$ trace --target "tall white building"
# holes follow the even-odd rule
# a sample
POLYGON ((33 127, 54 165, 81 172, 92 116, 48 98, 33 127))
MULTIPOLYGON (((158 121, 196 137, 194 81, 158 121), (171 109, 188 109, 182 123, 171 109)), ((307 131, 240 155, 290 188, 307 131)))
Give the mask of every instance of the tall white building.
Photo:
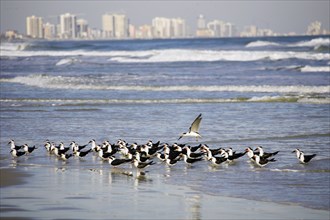
POLYGON ((77 37, 80 38, 87 38, 89 37, 88 30, 89 32, 88 22, 86 20, 82 19, 78 19, 77 22, 77 37))
POLYGON ((225 24, 225 31, 226 29, 225 33, 225 37, 232 37, 237 36, 237 29, 235 25, 231 23, 230 24, 229 22, 225 24))
POLYGON ((199 15, 199 17, 197 19, 197 29, 205 29, 206 27, 206 18, 205 20, 204 15, 199 15))
POLYGON ((225 22, 219 20, 215 20, 210 22, 207 24, 207 27, 211 32, 212 37, 223 37, 225 36, 226 26, 225 22))
POLYGON ((307 35, 320 35, 322 33, 321 26, 321 22, 317 21, 313 22, 308 26, 307 32, 307 35))
POLYGON ((107 13, 102 16, 102 27, 103 33, 105 38, 119 38, 117 39, 125 38, 129 37, 129 21, 126 15, 124 14, 111 14, 107 13))
POLYGON ((26 30, 27 36, 29 36, 33 38, 43 38, 43 21, 41 17, 37 17, 33 15, 34 16, 27 17, 26 20, 26 30))
POLYGON ((61 39, 73 39, 77 37, 77 25, 76 16, 69 13, 64 14, 60 15, 60 32, 59 34, 61 39))
POLYGON ((187 36, 186 25, 186 23, 184 19, 180 18, 175 18, 171 19, 171 37, 176 38, 182 38, 187 36))
POLYGON ((153 34, 153 36, 156 38, 170 38, 171 36, 171 19, 162 17, 157 17, 152 20, 153 34))
POLYGON ((54 24, 51 24, 47 22, 48 23, 44 24, 44 38, 47 39, 54 39, 56 36, 56 28, 54 24))

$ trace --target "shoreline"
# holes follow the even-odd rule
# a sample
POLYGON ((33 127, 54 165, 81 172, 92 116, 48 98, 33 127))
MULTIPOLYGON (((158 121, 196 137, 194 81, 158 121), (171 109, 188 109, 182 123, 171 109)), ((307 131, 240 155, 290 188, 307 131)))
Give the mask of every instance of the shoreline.
POLYGON ((294 204, 287 204, 213 195, 203 193, 184 186, 172 185, 165 182, 163 176, 152 174, 144 176, 128 175, 125 169, 99 170, 91 170, 74 169, 62 170, 45 168, 44 173, 38 172, 28 174, 24 171, 17 170, 10 168, 0 168, 1 174, 1 188, 6 186, 6 191, 1 194, 1 218, 20 217, 50 219, 48 215, 54 218, 93 218, 104 219, 108 218, 119 219, 153 219, 157 218, 176 219, 216 219, 220 217, 228 219, 328 219, 330 215, 329 211, 308 208, 294 204), (70 189, 66 192, 60 192, 56 187, 54 195, 51 191, 45 194, 33 193, 30 189, 35 187, 42 188, 35 185, 34 181, 42 185, 46 184, 45 179, 51 183, 53 178, 66 180, 59 185, 73 181, 76 174, 79 182, 84 182, 76 194, 70 189), (40 207, 38 217, 32 211, 44 200, 44 204, 40 207), (95 207, 87 204, 101 200, 105 203, 95 207), (93 186, 101 190, 90 190, 88 179, 92 179, 93 186), (103 214, 99 213, 94 216, 94 209, 99 212, 108 208, 109 210, 103 214), (131 208, 131 212, 126 212, 123 205, 131 208), (31 199, 31 206, 24 204, 31 199), (33 179, 26 179, 33 175, 33 179))

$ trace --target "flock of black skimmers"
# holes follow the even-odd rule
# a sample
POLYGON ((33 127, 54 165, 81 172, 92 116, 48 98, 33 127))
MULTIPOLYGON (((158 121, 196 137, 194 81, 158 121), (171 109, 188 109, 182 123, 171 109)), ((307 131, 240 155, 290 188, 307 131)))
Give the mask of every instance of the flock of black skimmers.
MULTIPOLYGON (((280 152, 265 152, 262 146, 258 146, 255 150, 249 147, 243 152, 237 152, 230 148, 226 149, 222 148, 211 148, 206 144, 200 144, 196 146, 191 146, 184 144, 179 144, 175 143, 171 145, 158 142, 154 144, 151 140, 144 144, 139 145, 138 143, 129 144, 125 141, 120 139, 115 143, 111 144, 109 141, 105 141, 101 144, 97 144, 95 140, 92 140, 88 143, 84 145, 79 145, 73 140, 67 148, 62 142, 58 145, 46 139, 44 146, 49 155, 53 155, 61 160, 66 161, 72 158, 84 158, 91 154, 95 154, 103 161, 107 161, 112 166, 116 167, 126 163, 132 163, 138 169, 142 169, 148 166, 155 164, 154 160, 155 158, 168 166, 175 166, 180 160, 189 165, 202 161, 208 161, 213 166, 217 166, 224 163, 231 163, 246 155, 254 163, 258 166, 263 167, 268 164, 276 161, 275 156, 280 152)), ((30 147, 26 144, 22 145, 16 145, 13 139, 7 144, 10 144, 12 158, 16 158, 32 154, 37 148, 36 146, 30 147)), ((317 154, 305 155, 303 151, 296 149, 291 153, 296 153, 297 159, 302 163, 309 163, 317 154)))
MULTIPOLYGON (((120 139, 116 143, 112 144, 108 141, 104 141, 103 143, 98 145, 94 139, 84 145, 79 145, 73 140, 67 148, 62 142, 58 145, 48 140, 45 141, 44 147, 50 155, 54 155, 60 159, 65 161, 73 157, 83 158, 93 152, 103 161, 108 161, 111 166, 119 166, 126 163, 132 163, 139 170, 154 164, 154 158, 158 158, 162 162, 170 166, 176 165, 180 160, 190 165, 200 161, 209 161, 213 166, 217 166, 223 163, 231 163, 245 155, 254 163, 258 166, 263 167, 277 160, 273 157, 280 152, 265 152, 263 148, 259 146, 254 150, 249 147, 243 152, 236 153, 232 148, 225 149, 221 148, 211 148, 205 144, 200 144, 196 146, 191 146, 184 144, 179 144, 175 143, 171 145, 164 143, 149 141, 145 144, 138 145, 137 143, 129 144, 125 141, 120 139), (92 146, 88 150, 84 150, 88 145, 92 146)), ((30 147, 26 144, 20 146, 15 144, 14 140, 10 140, 11 153, 12 157, 17 158, 22 156, 31 154, 37 147, 30 147)), ((188 131, 180 135, 179 140, 184 137, 195 137, 197 142, 200 137, 199 129, 203 114, 199 114, 192 123, 188 131)), ((308 163, 317 154, 306 155, 300 149, 296 149, 291 153, 296 153, 297 159, 302 163, 308 163)))

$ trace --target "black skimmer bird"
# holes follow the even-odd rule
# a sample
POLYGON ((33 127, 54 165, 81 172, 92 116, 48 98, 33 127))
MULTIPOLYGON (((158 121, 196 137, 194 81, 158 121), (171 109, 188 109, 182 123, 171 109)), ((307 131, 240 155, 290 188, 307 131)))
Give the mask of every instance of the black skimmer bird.
POLYGON ((226 157, 215 157, 213 156, 209 159, 208 160, 212 162, 213 165, 219 165, 224 162, 228 160, 227 159, 226 157))
POLYGON ((69 159, 69 158, 73 156, 73 154, 67 154, 63 153, 59 155, 61 156, 59 158, 65 161, 69 159))
POLYGON ((207 145, 206 144, 202 144, 200 148, 200 149, 202 152, 206 152, 210 151, 210 153, 214 156, 218 155, 219 153, 220 155, 220 150, 223 148, 219 147, 221 148, 212 149, 207 145))
POLYGON ((246 148, 245 152, 246 152, 248 157, 249 157, 250 160, 254 161, 254 157, 253 157, 255 153, 254 152, 251 147, 247 147, 249 148, 246 148))
POLYGON ((135 158, 133 158, 132 162, 135 167, 139 169, 142 169, 154 164, 154 163, 153 161, 145 162, 140 162, 135 158))
POLYGON ((182 150, 186 150, 186 155, 189 157, 187 158, 197 159, 195 158, 200 158, 206 154, 204 152, 196 153, 191 152, 191 150, 189 146, 186 146, 182 148, 182 150))
POLYGON ((317 155, 315 154, 309 155, 305 155, 304 152, 298 149, 294 149, 296 150, 292 151, 292 153, 296 153, 296 155, 298 159, 300 162, 305 164, 311 161, 311 159, 315 157, 317 155))
POLYGON ((232 148, 229 148, 227 151, 229 156, 231 160, 237 159, 243 156, 247 153, 246 151, 241 153, 236 153, 236 151, 233 151, 232 148))
POLYGON ((146 145, 151 148, 158 148, 160 144, 160 141, 159 141, 156 143, 154 143, 150 140, 149 140, 146 145))
POLYGON ((67 152, 69 149, 70 151, 70 147, 65 147, 63 142, 62 142, 59 144, 60 145, 55 147, 59 149, 59 150, 67 152))
POLYGON ((145 152, 147 157, 151 158, 152 157, 156 156, 156 155, 158 151, 158 150, 162 149, 162 147, 158 147, 158 145, 155 147, 150 147, 147 145, 143 145, 140 149, 141 152, 145 152))
POLYGON ((181 151, 178 151, 173 148, 174 147, 169 147, 166 143, 163 148, 164 154, 167 155, 168 159, 170 159, 171 160, 180 158, 181 151))
POLYGON ((80 157, 78 158, 83 158, 84 157, 93 150, 91 149, 90 149, 86 151, 74 151, 73 155, 74 153, 74 155, 80 157))
POLYGON ((199 146, 190 146, 190 148, 191 152, 195 152, 200 149, 201 149, 202 145, 202 144, 197 145, 199 146))
POLYGON ((131 159, 118 159, 113 156, 110 156, 108 161, 110 165, 111 164, 113 166, 118 166, 124 163, 130 162, 133 160, 131 159))
POLYGON ((141 155, 146 155, 146 153, 145 152, 141 152, 140 154, 140 152, 136 152, 135 154, 135 158, 140 162, 146 162, 150 157, 143 156, 141 155))
POLYGON ((160 153, 161 152, 157 152, 156 155, 158 159, 162 162, 165 162, 168 157, 168 155, 160 153))
POLYGON ((272 153, 268 153, 264 152, 263 148, 261 147, 263 146, 259 146, 254 150, 258 151, 253 153, 257 155, 258 155, 263 158, 268 158, 274 156, 280 152, 278 151, 272 153))
POLYGON ((200 123, 202 119, 202 114, 199 114, 193 122, 190 127, 188 132, 186 132, 182 133, 178 140, 179 140, 183 137, 195 137, 197 142, 199 137, 200 138, 201 138, 201 134, 200 136, 199 131, 200 123))
POLYGON ((181 158, 176 158, 170 159, 168 156, 165 160, 166 164, 169 166, 174 166, 180 159, 181 158))
POLYGON ((50 154, 51 150, 51 143, 48 141, 47 140, 44 146, 48 153, 49 152, 50 154))
POLYGON ((115 154, 117 152, 113 152, 109 153, 103 152, 103 149, 100 149, 98 152, 98 156, 103 160, 109 160, 109 157, 115 154))
POLYGON ((183 159, 185 163, 190 165, 196 162, 203 160, 203 158, 202 157, 198 158, 189 158, 186 154, 182 154, 183 159))
POLYGON ((22 149, 21 148, 25 145, 18 146, 17 144, 16 146, 14 140, 11 139, 8 144, 10 144, 11 150, 15 149, 16 150, 22 149))
POLYGON ((92 146, 91 147, 92 151, 97 152, 102 148, 98 145, 96 143, 95 139, 92 139, 90 142, 92 146))
POLYGON ((247 152, 234 154, 232 151, 229 150, 229 151, 232 155, 229 154, 226 150, 222 149, 219 151, 221 152, 221 156, 225 157, 225 159, 226 157, 228 162, 232 162, 237 159, 244 155, 247 152))
POLYGON ((54 147, 54 145, 52 145, 52 151, 56 156, 60 157, 62 155, 60 154, 64 154, 71 148, 66 148, 62 147, 62 149, 58 148, 59 147, 54 147))
POLYGON ((71 147, 73 152, 79 151, 83 149, 84 148, 89 145, 90 142, 91 144, 91 140, 88 144, 84 145, 79 145, 74 141, 73 140, 70 144, 71 147))
POLYGON ((262 167, 265 166, 270 162, 274 162, 277 161, 273 158, 269 159, 261 157, 257 155, 254 155, 253 157, 255 162, 257 165, 262 167))
POLYGON ((23 148, 26 154, 30 154, 31 153, 36 149, 38 148, 36 146, 30 147, 26 144, 25 145, 24 143, 23 148))
POLYGON ((10 152, 13 157, 17 158, 22 156, 26 154, 26 152, 17 151, 16 149, 12 149, 10 152))

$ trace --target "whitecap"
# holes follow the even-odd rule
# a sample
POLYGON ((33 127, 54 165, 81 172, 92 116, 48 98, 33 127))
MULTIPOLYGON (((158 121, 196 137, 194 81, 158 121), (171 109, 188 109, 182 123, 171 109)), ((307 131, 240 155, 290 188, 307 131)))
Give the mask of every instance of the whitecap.
POLYGON ((301 68, 300 69, 301 72, 325 72, 330 73, 330 66, 307 66, 309 65, 305 66, 301 68))
POLYGON ((258 47, 276 46, 280 46, 280 44, 278 43, 267 41, 263 41, 257 40, 259 41, 254 41, 247 44, 246 46, 247 48, 258 47))
POLYGON ((296 85, 286 86, 264 85, 221 85, 199 86, 190 86, 186 85, 178 86, 149 86, 139 85, 141 86, 133 85, 109 85, 104 83, 105 78, 96 78, 92 80, 88 77, 80 77, 58 76, 52 76, 41 74, 34 74, 26 76, 20 76, 12 78, 0 78, 0 82, 17 83, 44 88, 65 89, 101 90, 136 91, 172 91, 217 92, 238 92, 247 93, 251 92, 264 93, 284 93, 289 94, 293 93, 302 94, 310 94, 317 93, 315 94, 330 93, 330 85, 322 86, 312 86, 296 85))
POLYGON ((329 48, 330 44, 330 38, 317 38, 307 41, 302 41, 297 43, 291 44, 288 46, 299 47, 311 47, 316 48, 322 46, 328 46, 329 48))
POLYGON ((54 65, 59 66, 66 65, 70 65, 74 63, 79 62, 79 60, 75 58, 65 58, 60 60, 54 65))
POLYGON ((17 57, 46 56, 71 57, 81 56, 98 57, 106 57, 111 61, 122 63, 135 63, 180 62, 202 62, 225 61, 242 61, 244 62, 262 60, 279 60, 297 58, 295 59, 318 60, 330 60, 330 55, 327 53, 314 53, 304 52, 282 51, 256 51, 234 50, 206 50, 184 49, 163 49, 161 50, 129 51, 87 51, 83 50, 65 51, 25 51, 27 50, 19 51, 2 51, 0 56, 17 57))

